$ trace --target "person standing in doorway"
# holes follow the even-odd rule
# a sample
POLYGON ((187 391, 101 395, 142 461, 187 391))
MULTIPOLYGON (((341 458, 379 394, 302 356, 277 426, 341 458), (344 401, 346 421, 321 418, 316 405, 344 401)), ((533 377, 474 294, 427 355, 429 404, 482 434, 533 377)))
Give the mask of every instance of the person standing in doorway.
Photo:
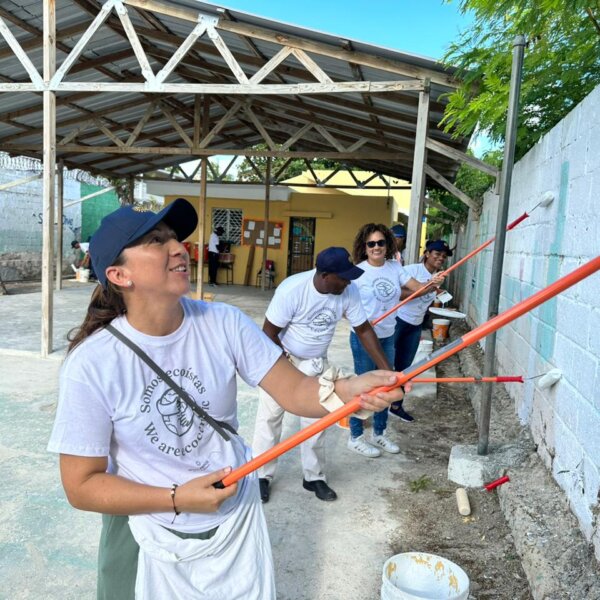
MULTIPOLYGON (((392 357, 386 357, 364 312, 356 286, 351 283, 363 275, 363 271, 352 264, 349 254, 344 248, 331 247, 324 250, 317 256, 316 269, 294 275, 283 281, 277 289, 266 313, 263 330, 271 340, 281 347, 292 364, 305 374, 327 380, 334 367, 330 367, 327 357, 328 348, 332 340, 337 323, 345 316, 349 321, 376 368, 389 369, 393 362, 392 357)), ((326 501, 336 500, 337 494, 327 485, 325 473, 325 430, 301 444, 304 489, 314 492, 319 499, 326 501)), ((280 441, 285 410, 261 388, 252 449, 255 455, 265 452, 280 441)), ((270 494, 270 484, 275 474, 276 461, 272 461, 259 469, 259 483, 262 502, 268 502, 270 494)), ((303 429, 313 423, 315 419, 301 418, 301 425, 303 429)))
POLYGON ((211 233, 208 244, 208 260, 209 282, 210 286, 218 286, 217 278, 219 259, 219 244, 220 242, 219 238, 224 232, 224 228, 218 225, 211 233))

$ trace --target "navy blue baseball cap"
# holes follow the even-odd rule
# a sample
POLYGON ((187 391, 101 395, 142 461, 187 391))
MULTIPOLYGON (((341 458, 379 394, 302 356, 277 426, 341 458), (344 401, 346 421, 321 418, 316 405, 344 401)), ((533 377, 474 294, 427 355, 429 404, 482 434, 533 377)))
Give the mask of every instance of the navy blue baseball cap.
POLYGON ((335 274, 344 279, 349 280, 354 280, 361 276, 364 271, 352 263, 350 259, 350 255, 346 249, 341 247, 330 247, 320 252, 317 256, 316 263, 317 270, 322 272, 335 274))
POLYGON ((439 240, 430 241, 426 242, 426 246, 425 251, 434 251, 445 252, 448 257, 451 257, 453 254, 452 250, 450 249, 448 245, 444 240, 438 239, 439 240))
POLYGON ((404 226, 400 224, 398 224, 391 227, 392 234, 393 232, 394 237, 399 238, 406 238, 406 230, 404 226))
POLYGON ((103 218, 99 227, 90 240, 89 252, 94 270, 99 281, 105 289, 107 285, 106 269, 114 263, 125 247, 129 245, 155 228, 158 223, 163 222, 173 229, 180 241, 188 237, 196 228, 198 221, 197 213, 193 206, 185 198, 178 198, 158 213, 135 206, 125 205, 103 218))

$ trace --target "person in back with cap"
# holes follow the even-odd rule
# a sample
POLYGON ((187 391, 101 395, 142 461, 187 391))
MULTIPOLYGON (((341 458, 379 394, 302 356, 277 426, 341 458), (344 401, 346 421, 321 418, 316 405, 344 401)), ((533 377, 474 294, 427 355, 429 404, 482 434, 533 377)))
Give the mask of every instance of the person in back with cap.
POLYGON ((219 238, 224 232, 224 228, 218 225, 211 233, 208 244, 208 262, 209 284, 213 286, 218 286, 217 279, 219 259, 219 244, 220 242, 219 238))
MULTIPOLYGON (((363 271, 352 264, 349 253, 342 247, 329 247, 318 254, 315 269, 290 276, 279 285, 266 312, 263 330, 271 340, 282 348, 288 358, 299 370, 308 375, 330 378, 331 367, 328 362, 327 353, 337 324, 343 317, 347 318, 377 368, 389 369, 393 362, 385 356, 367 319, 361 303, 357 288, 350 284, 362 276, 363 271)), ((304 442, 301 446, 301 456, 303 471, 303 486, 306 490, 315 492, 317 498, 327 501, 336 500, 337 494, 327 485, 325 473, 325 430, 304 442)), ((281 438, 284 409, 261 389, 253 439, 253 450, 255 454, 261 454, 277 444, 281 438)), ((271 461, 259 469, 259 480, 262 502, 268 502, 270 494, 270 485, 276 470, 276 461, 271 461)), ((315 419, 301 418, 301 428, 308 427, 315 419)))
POLYGON ((396 249, 395 248, 394 259, 398 262, 403 266, 405 265, 404 256, 404 252, 406 245, 406 229, 402 224, 398 224, 391 227, 391 231, 394 237, 396 249))
MULTIPOLYGON (((368 320, 373 321, 395 307, 401 298, 415 292, 425 293, 427 290, 423 284, 408 274, 398 261, 393 259, 397 244, 390 229, 382 224, 368 223, 361 227, 355 238, 353 246, 353 258, 358 267, 364 270, 364 274, 356 283, 368 320)), ((369 458, 379 457, 382 451, 394 454, 400 452, 400 447, 385 434, 388 417, 388 408, 373 414, 373 432, 369 441, 365 438, 363 420, 350 416, 350 437, 348 441, 348 449, 369 458)), ((380 344, 390 363, 394 362, 395 347, 394 343, 395 321, 393 312, 374 326, 380 344)), ((350 343, 356 374, 366 373, 374 368, 365 347, 355 334, 350 333, 350 343)), ((444 280, 438 277, 437 284, 444 280)))
MULTIPOLYGON (((431 286, 428 292, 412 300, 399 308, 396 314, 395 341, 395 370, 399 372, 411 365, 417 352, 420 340, 423 322, 429 308, 439 291, 437 286, 431 286)), ((430 281, 438 272, 442 271, 446 259, 454 254, 443 239, 428 241, 421 262, 406 266, 405 271, 413 278, 424 283, 430 281)), ((391 405, 388 412, 406 422, 413 422, 415 418, 405 410, 402 401, 391 405)))
POLYGON ((287 410, 309 417, 322 417, 358 396, 362 409, 379 410, 402 397, 401 389, 367 395, 375 389, 396 383, 393 370, 349 378, 332 372, 327 382, 302 374, 283 355, 282 348, 270 341, 250 318, 232 305, 190 299, 189 256, 182 242, 197 228, 198 214, 187 200, 179 198, 157 213, 125 205, 104 218, 90 241, 90 253, 99 281, 92 294, 84 322, 68 336, 71 342, 61 370, 57 411, 48 449, 59 454, 61 479, 68 501, 76 508, 103 514, 98 559, 97 600, 133 600, 137 598, 225 598, 229 600, 275 600, 276 594, 272 553, 255 473, 224 487, 222 481, 233 470, 250 460, 251 450, 237 433, 237 375, 251 386, 260 386, 287 410))

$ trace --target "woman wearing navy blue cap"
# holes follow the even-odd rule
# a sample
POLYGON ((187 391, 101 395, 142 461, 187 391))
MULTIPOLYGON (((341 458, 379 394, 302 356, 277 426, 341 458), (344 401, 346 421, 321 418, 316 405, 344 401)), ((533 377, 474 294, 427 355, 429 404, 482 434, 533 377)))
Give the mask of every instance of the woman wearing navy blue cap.
MULTIPOLYGON (((400 372, 411 365, 418 350, 424 318, 438 291, 435 287, 431 287, 429 292, 408 302, 403 306, 399 308, 396 314, 395 343, 395 370, 400 372)), ((414 278, 423 282, 429 282, 443 267, 447 257, 452 256, 452 252, 444 240, 427 241, 425 251, 421 262, 406 266, 405 270, 414 278)), ((409 423, 415 419, 403 407, 403 401, 393 404, 389 409, 390 413, 409 423)))
POLYGON ((91 241, 90 252, 100 283, 94 292, 84 322, 74 334, 60 377, 60 397, 49 450, 59 453, 62 482, 70 503, 78 509, 102 513, 103 523, 99 555, 98 598, 104 600, 187 597, 268 600, 275 598, 272 556, 255 476, 220 490, 215 487, 230 471, 250 459, 250 450, 237 434, 236 374, 252 386, 259 385, 291 413, 318 418, 359 394, 366 409, 380 410, 403 396, 399 390, 367 397, 366 391, 395 382, 394 373, 381 371, 356 378, 339 378, 332 371, 328 380, 305 376, 291 365, 274 345, 242 311, 224 304, 189 300, 189 256, 181 242, 197 228, 197 214, 189 202, 180 198, 157 214, 126 206, 105 217, 91 241))

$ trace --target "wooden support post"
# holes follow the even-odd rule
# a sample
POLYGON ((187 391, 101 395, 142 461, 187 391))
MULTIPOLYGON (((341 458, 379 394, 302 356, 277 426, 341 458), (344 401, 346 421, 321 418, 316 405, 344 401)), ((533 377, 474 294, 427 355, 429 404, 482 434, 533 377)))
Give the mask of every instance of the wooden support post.
POLYGON ((204 229, 206 221, 206 202, 207 180, 207 168, 208 158, 204 156, 201 160, 201 167, 200 172, 201 176, 198 214, 199 216, 198 239, 198 250, 196 292, 196 299, 203 299, 203 277, 204 255, 204 246, 205 240, 204 229))
POLYGON ((269 211, 271 169, 271 157, 268 157, 266 165, 265 184, 265 200, 264 223, 264 231, 261 274, 261 287, 262 291, 265 291, 268 277, 266 267, 268 245, 269 219, 269 211))
MULTIPOLYGON (((196 299, 203 299, 203 277, 204 255, 204 232, 206 220, 206 203, 208 156, 201 158, 200 178, 201 176, 198 215, 199 219, 198 234, 198 252, 196 290, 196 299)), ((208 96, 202 96, 200 102, 195 102, 195 127, 194 144, 199 143, 208 133, 210 122, 210 100, 208 96), (199 115, 200 105, 202 109, 202 116, 199 131, 197 124, 199 120, 199 115)))
POLYGON ((57 291, 62 289, 63 252, 63 211, 64 183, 63 172, 64 166, 61 160, 58 164, 57 175, 57 199, 56 204, 57 208, 56 215, 57 238, 56 249, 56 277, 55 288, 57 291))
MULTIPOLYGON (((42 257, 42 315, 41 338, 41 356, 45 359, 52 351, 53 317, 52 261, 53 253, 54 208, 55 186, 56 152, 56 93, 45 89, 43 93, 43 230, 42 257)), ((43 77, 45 85, 49 83, 54 74, 56 65, 56 13, 55 0, 46 0, 43 4, 43 77)))
POLYGON ((419 256, 422 227, 422 218, 424 211, 425 169, 427 154, 426 144, 428 127, 430 94, 429 89, 429 81, 425 80, 425 90, 419 93, 418 112, 413 163, 408 228, 407 233, 406 260, 407 264, 417 263, 419 256))

